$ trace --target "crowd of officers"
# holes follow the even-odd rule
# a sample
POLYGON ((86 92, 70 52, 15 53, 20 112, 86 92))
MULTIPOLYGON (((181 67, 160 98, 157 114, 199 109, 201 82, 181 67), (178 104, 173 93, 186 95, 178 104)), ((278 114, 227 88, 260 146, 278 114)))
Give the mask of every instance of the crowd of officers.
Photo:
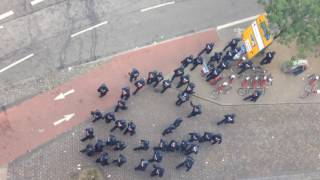
MULTIPOLYGON (((162 72, 152 71, 148 73, 147 79, 139 77, 140 73, 135 67, 128 73, 130 82, 134 83, 135 89, 131 95, 129 85, 122 88, 120 98, 115 107, 114 111, 103 114, 99 109, 91 112, 93 123, 99 120, 103 120, 108 124, 115 123, 109 132, 120 130, 124 135, 128 134, 132 137, 136 132, 136 126, 134 122, 121 119, 116 119, 115 113, 120 110, 128 110, 127 102, 130 96, 135 95, 146 85, 156 88, 161 82, 162 86, 160 92, 164 94, 166 90, 172 86, 172 82, 177 78, 179 79, 176 88, 186 87, 178 94, 178 98, 175 104, 179 106, 189 100, 191 95, 195 93, 195 84, 190 81, 190 75, 185 74, 185 69, 191 64, 190 71, 194 70, 197 66, 203 64, 202 54, 205 53, 209 54, 214 47, 214 43, 208 43, 204 49, 195 58, 191 55, 181 61, 181 66, 175 69, 173 76, 169 79, 164 79, 162 72)), ((198 154, 201 143, 209 142, 213 145, 222 143, 222 135, 210 132, 196 133, 198 132, 189 132, 189 139, 178 142, 174 140, 167 142, 161 139, 157 147, 153 147, 153 156, 149 159, 141 159, 139 163, 134 169, 137 171, 145 171, 149 165, 153 163, 152 167, 151 176, 156 176, 163 177, 165 170, 160 164, 163 158, 163 153, 179 153, 185 155, 185 160, 177 165, 175 169, 185 168, 187 172, 191 169, 195 161, 191 155, 198 154)), ((108 147, 116 151, 123 151, 127 146, 124 142, 111 135, 105 141, 98 139, 94 145, 89 143, 81 152, 91 157, 100 154, 95 161, 103 166, 113 164, 120 167, 127 162, 127 158, 123 154, 119 154, 118 158, 111 160, 109 154, 103 150, 108 147)), ((237 46, 240 39, 234 39, 222 50, 227 52, 222 58, 223 52, 216 52, 210 59, 208 63, 210 66, 210 72, 207 76, 207 80, 214 78, 220 74, 227 67, 228 62, 239 50, 237 46), (217 62, 218 66, 216 68, 213 62, 217 62)), ((178 128, 184 119, 180 117, 162 131, 162 136, 172 133, 178 128)), ((202 114, 202 108, 200 104, 194 104, 191 100, 190 103, 192 110, 186 117, 189 118, 202 114)), ((149 151, 150 142, 145 139, 141 139, 139 146, 132 149, 135 151, 149 151)), ((225 115, 223 119, 216 124, 219 125, 233 123, 236 115, 232 113, 225 115)), ((95 137, 93 128, 85 128, 85 137, 81 139, 82 142, 95 137)), ((102 84, 97 90, 101 98, 110 92, 106 84, 102 84)), ((271 55, 268 53, 266 58, 262 60, 261 64, 270 63, 273 57, 274 51, 271 55)), ((252 95, 244 99, 256 100, 259 95, 252 95)), ((247 69, 245 68, 239 71, 240 74, 247 69)))

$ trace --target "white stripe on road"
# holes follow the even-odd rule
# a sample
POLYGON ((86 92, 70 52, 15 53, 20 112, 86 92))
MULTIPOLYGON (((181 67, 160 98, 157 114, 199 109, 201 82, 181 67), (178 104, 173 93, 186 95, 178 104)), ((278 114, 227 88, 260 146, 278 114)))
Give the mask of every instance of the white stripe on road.
POLYGON ((33 6, 44 1, 45 0, 34 0, 30 2, 32 6, 33 6))
POLYGON ((1 14, 0 15, 0 20, 4 19, 14 14, 15 13, 11 10, 5 13, 1 14))
POLYGON ((4 27, 5 26, 0 26, 0 29, 3 29, 4 27))
POLYGON ((172 2, 169 2, 157 5, 146 8, 140 10, 140 12, 144 12, 154 9, 169 5, 175 4, 175 1, 170 1, 172 2))
POLYGON ((234 26, 238 24, 244 23, 248 21, 252 21, 256 19, 256 18, 260 16, 260 15, 261 14, 249 17, 239 20, 233 22, 218 26, 217 27, 216 29, 219 30, 224 29, 229 27, 234 26))
POLYGON ((98 24, 83 30, 78 32, 71 35, 71 39, 72 38, 79 35, 88 31, 90 31, 94 29, 99 27, 108 23, 108 21, 104 21, 104 22, 98 24))
POLYGON ((33 52, 32 54, 30 54, 27 56, 15 62, 4 68, 0 70, 0 74, 1 73, 9 69, 22 62, 32 57, 33 56, 34 56, 33 52))

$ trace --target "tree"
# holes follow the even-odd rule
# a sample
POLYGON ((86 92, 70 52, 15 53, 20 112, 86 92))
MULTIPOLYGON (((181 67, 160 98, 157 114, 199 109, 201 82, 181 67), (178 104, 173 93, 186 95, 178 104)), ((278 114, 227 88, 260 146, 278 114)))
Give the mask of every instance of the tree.
POLYGON ((258 0, 265 6, 265 10, 272 30, 275 31, 275 39, 279 38, 280 42, 287 44, 293 41, 297 42, 301 55, 309 51, 309 52, 314 50, 316 46, 320 44, 320 0, 258 0))

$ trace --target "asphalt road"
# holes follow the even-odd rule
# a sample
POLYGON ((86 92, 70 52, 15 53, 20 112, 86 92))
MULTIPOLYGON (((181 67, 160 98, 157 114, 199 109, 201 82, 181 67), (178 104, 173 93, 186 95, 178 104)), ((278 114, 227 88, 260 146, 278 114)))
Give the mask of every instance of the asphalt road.
POLYGON ((119 52, 177 36, 226 23, 260 13, 263 9, 253 0, 242 0, 240 4, 237 0, 178 0, 173 4, 141 13, 141 9, 168 2, 160 0, 110 0, 106 1, 92 0, 45 0, 33 6, 29 1, 21 0, 6 0, 1 3, 0 15, 12 10, 15 14, 0 20, 0 62, 0 70, 29 55, 30 58, 11 68, 0 73, 0 90, 2 94, 7 93, 0 101, 0 105, 6 105, 27 97, 38 91, 28 90, 28 83, 33 83, 42 78, 55 75, 68 67, 91 61, 119 52), (101 23, 106 23, 95 29, 70 37, 77 33, 101 23), (18 87, 20 92, 12 90, 18 87), (12 95, 21 93, 18 97, 12 95), (13 97, 8 99, 9 95, 13 97))

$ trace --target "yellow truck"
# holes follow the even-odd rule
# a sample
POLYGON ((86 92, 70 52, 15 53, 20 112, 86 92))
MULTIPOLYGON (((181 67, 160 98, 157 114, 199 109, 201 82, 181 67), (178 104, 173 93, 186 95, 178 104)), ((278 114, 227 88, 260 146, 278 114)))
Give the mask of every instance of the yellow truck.
POLYGON ((247 59, 251 59, 267 47, 272 43, 273 39, 272 35, 271 35, 267 19, 264 15, 260 15, 254 22, 243 31, 242 38, 243 43, 246 50, 246 57, 247 59))

